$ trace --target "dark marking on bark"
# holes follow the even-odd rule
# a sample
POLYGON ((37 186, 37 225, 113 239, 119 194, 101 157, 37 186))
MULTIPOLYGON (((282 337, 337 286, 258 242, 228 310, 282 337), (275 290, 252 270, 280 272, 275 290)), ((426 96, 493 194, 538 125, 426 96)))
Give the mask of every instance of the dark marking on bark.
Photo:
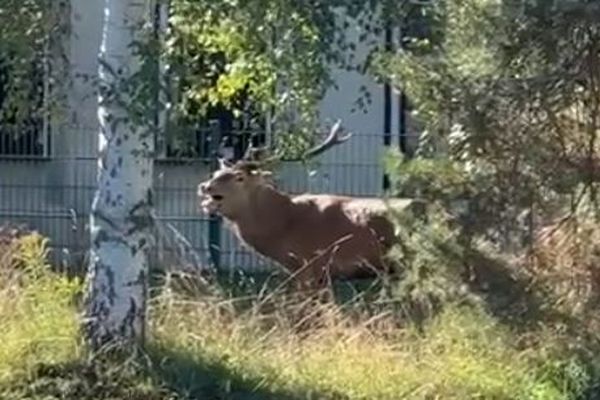
POLYGON ((119 330, 121 337, 130 337, 135 336, 128 333, 133 333, 136 331, 134 326, 137 313, 137 306, 134 299, 130 297, 130 306, 121 326, 120 325, 119 330))
POLYGON ((114 119, 114 120, 110 122, 110 129, 112 133, 117 132, 117 131, 119 124, 120 121, 118 119, 114 119))
POLYGON ((129 139, 129 135, 125 134, 123 137, 123 139, 124 141, 128 141, 129 139))
POLYGON ((110 239, 109 236, 106 231, 102 230, 98 230, 96 234, 93 237, 92 241, 93 245, 96 249, 100 247, 102 242, 108 241, 110 239))
POLYGON ((108 299, 112 307, 115 303, 116 298, 115 283, 115 277, 112 268, 116 266, 110 266, 103 264, 103 266, 109 287, 107 293, 108 299))
POLYGON ((138 277, 138 283, 144 285, 145 288, 146 280, 146 274, 144 270, 141 270, 138 277))
POLYGON ((128 218, 128 221, 132 224, 131 228, 127 230, 127 235, 130 235, 136 232, 140 232, 148 229, 152 229, 154 226, 154 219, 149 215, 144 216, 133 216, 128 218))
POLYGON ((143 293, 142 297, 141 312, 139 316, 141 323, 141 329, 140 333, 141 341, 143 347, 146 336, 146 320, 147 316, 148 286, 148 275, 145 270, 141 270, 140 273, 139 280, 142 287, 143 293))
POLYGON ((144 208, 148 207, 145 200, 142 200, 133 205, 129 213, 130 216, 134 216, 136 213, 141 212, 139 213, 144 213, 144 208))
POLYGON ((121 167, 122 167, 123 161, 123 157, 121 156, 119 156, 117 162, 118 166, 121 167))
POLYGON ((115 178, 117 174, 117 167, 115 166, 114 165, 110 172, 110 176, 111 178, 115 178))
MULTIPOLYGON (((82 330, 86 338, 94 348, 98 348, 106 343, 107 336, 107 332, 103 331, 104 324, 110 315, 110 308, 106 301, 110 302, 111 293, 110 288, 105 285, 105 281, 99 286, 96 285, 96 276, 103 271, 106 274, 108 270, 105 264, 92 258, 88 270, 86 293, 84 301, 85 309, 82 326, 82 330)), ((111 281, 109 274, 107 274, 107 281, 111 281)))
POLYGON ((105 204, 110 204, 110 202, 112 198, 112 194, 110 190, 108 190, 106 191, 105 200, 105 204))
POLYGON ((152 207, 154 203, 153 192, 153 191, 150 187, 147 191, 146 196, 146 200, 149 207, 152 207))
POLYGON ((154 228, 154 220, 148 212, 147 214, 137 215, 133 215, 127 218, 127 220, 131 225, 126 234, 130 235, 136 232, 144 231, 145 230, 154 228))
POLYGON ((132 257, 135 257, 137 253, 138 249, 135 244, 133 245, 131 245, 130 248, 131 253, 132 257))
POLYGON ((141 270, 136 279, 125 284, 128 287, 136 286, 138 285, 142 285, 145 289, 146 281, 146 275, 145 271, 141 270))
POLYGON ((115 142, 116 147, 117 146, 121 146, 122 142, 122 139, 121 138, 117 138, 115 142))
MULTIPOLYGON (((93 242, 97 245, 99 245, 101 241, 113 241, 117 242, 121 244, 127 245, 127 242, 119 235, 114 236, 107 233, 104 229, 99 229, 97 235, 102 235, 102 239, 97 242, 93 242)), ((118 232, 121 232, 121 230, 118 225, 117 225, 109 218, 105 216, 98 210, 92 210, 92 218, 96 218, 106 224, 110 226, 110 228, 118 232)))

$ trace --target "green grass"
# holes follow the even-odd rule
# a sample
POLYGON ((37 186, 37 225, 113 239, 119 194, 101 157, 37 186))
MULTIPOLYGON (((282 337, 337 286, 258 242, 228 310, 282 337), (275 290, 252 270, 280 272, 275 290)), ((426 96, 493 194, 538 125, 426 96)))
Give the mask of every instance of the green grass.
POLYGON ((185 295, 169 290, 163 291, 151 301, 149 339, 145 355, 134 360, 90 361, 81 347, 77 326, 77 311, 74 299, 81 284, 49 272, 43 262, 43 242, 31 238, 20 249, 19 267, 0 266, 0 399, 364 399, 580 399, 592 384, 591 372, 560 336, 544 326, 535 332, 516 332, 476 306, 450 306, 419 329, 409 323, 401 324, 390 313, 370 314, 355 308, 351 312, 336 305, 317 305, 294 301, 280 294, 261 298, 237 308, 235 298, 185 295), (316 312, 308 321, 307 310, 316 312))
MULTIPOLYGON (((244 378, 235 390, 255 382, 270 392, 303 394, 318 393, 319 398, 387 399, 420 399, 433 398, 456 399, 569 399, 572 383, 566 384, 570 377, 561 382, 543 371, 556 360, 536 356, 536 348, 517 349, 513 345, 514 337, 483 312, 468 308, 452 308, 445 311, 426 327, 424 336, 410 327, 403 329, 388 327, 382 321, 371 327, 366 323, 359 324, 348 322, 334 310, 322 310, 326 315, 321 317, 331 323, 304 335, 294 334, 284 327, 285 323, 267 333, 252 317, 238 317, 236 321, 205 311, 211 307, 206 304, 179 304, 175 302, 160 312, 164 319, 154 319, 155 343, 195 359, 197 364, 218 364, 221 368, 244 378)), ((586 379, 582 369, 580 378, 586 379)))
POLYGON ((78 329, 76 315, 72 306, 73 298, 79 287, 78 282, 62 277, 49 274, 45 263, 45 253, 42 238, 35 236, 24 238, 19 245, 18 258, 13 261, 12 265, 0 265, 0 383, 5 381, 16 375, 29 373, 35 365, 49 363, 62 363, 71 361, 80 357, 77 334, 78 329))

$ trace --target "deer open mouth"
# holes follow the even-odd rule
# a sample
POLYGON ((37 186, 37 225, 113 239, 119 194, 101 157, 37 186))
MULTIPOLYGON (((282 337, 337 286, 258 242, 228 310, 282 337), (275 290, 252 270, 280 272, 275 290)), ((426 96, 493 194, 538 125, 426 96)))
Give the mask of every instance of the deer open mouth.
POLYGON ((224 196, 219 194, 206 194, 206 193, 201 196, 201 200, 200 205, 203 211, 207 213, 218 213, 223 203, 224 196))

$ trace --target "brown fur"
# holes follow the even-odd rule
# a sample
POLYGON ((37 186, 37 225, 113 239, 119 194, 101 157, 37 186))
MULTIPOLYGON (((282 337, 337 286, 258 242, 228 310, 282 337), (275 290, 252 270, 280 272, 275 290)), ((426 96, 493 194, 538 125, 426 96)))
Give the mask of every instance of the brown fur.
MULTIPOLYGON (((281 192, 265 179, 263 171, 249 163, 239 163, 233 167, 223 166, 208 180, 200 184, 198 192, 204 211, 221 214, 230 224, 232 229, 243 242, 259 253, 281 264, 291 273, 295 274, 298 284, 314 286, 326 284, 328 277, 349 279, 370 276, 388 269, 384 255, 394 243, 394 226, 385 215, 386 205, 384 201, 376 198, 359 198, 322 194, 307 194, 292 196, 281 192)), ((395 200, 395 205, 406 206, 411 202, 407 200, 395 200)))

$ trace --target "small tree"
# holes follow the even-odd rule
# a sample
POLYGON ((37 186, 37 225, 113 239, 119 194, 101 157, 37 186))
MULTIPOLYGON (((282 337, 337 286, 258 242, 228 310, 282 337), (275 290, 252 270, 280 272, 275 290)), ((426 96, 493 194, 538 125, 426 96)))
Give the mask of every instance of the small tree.
MULTIPOLYGON (((444 148, 447 159, 465 181, 451 193, 470 200, 469 230, 511 242, 523 228, 523 220, 534 218, 547 222, 586 203, 598 212, 598 180, 600 165, 598 138, 599 115, 598 86, 600 26, 597 21, 598 7, 585 1, 557 2, 500 2, 484 0, 449 0, 421 7, 431 15, 432 38, 410 38, 402 52, 381 57, 384 74, 410 97, 427 134, 423 136, 423 144, 433 143, 437 146, 422 146, 420 155, 429 156, 431 147, 444 148)), ((418 158, 409 169, 421 173, 432 163, 418 158)), ((431 192, 431 180, 423 180, 423 190, 431 192)), ((402 171, 402 187, 406 189, 409 175, 402 171)))
POLYGON ((418 195, 443 206, 442 228, 429 238, 423 236, 435 223, 409 231, 410 249, 416 257, 408 258, 412 270, 402 286, 415 298, 417 284, 439 297, 439 286, 429 283, 443 271, 438 265, 450 266, 453 272, 469 266, 464 275, 473 283, 474 271, 484 265, 481 275, 490 275, 492 264, 481 258, 478 249, 499 251, 506 259, 519 260, 512 264, 511 278, 530 273, 527 285, 543 287, 544 297, 554 291, 557 295, 556 303, 571 316, 584 311, 591 321, 597 319, 598 289, 598 234, 600 174, 600 9, 597 2, 579 1, 541 1, 446 0, 419 4, 420 14, 429 17, 428 35, 419 36, 419 32, 408 32, 402 51, 379 56, 380 72, 408 95, 415 108, 415 115, 424 127, 421 145, 415 158, 409 161, 389 156, 389 167, 396 191, 403 196, 418 195), (443 243, 439 265, 431 261, 432 251, 423 251, 433 240, 443 243), (460 260, 458 266, 447 261, 460 260))
POLYGON ((150 99, 148 87, 141 83, 146 76, 148 62, 142 55, 148 27, 149 8, 147 1, 133 0, 105 0, 105 15, 103 35, 100 51, 99 82, 99 105, 98 114, 100 126, 97 189, 93 202, 90 222, 91 234, 91 254, 89 266, 84 325, 85 338, 94 350, 110 342, 120 344, 141 343, 144 337, 149 250, 152 242, 152 191, 154 140, 151 124, 146 121, 147 111, 145 106, 150 99))

